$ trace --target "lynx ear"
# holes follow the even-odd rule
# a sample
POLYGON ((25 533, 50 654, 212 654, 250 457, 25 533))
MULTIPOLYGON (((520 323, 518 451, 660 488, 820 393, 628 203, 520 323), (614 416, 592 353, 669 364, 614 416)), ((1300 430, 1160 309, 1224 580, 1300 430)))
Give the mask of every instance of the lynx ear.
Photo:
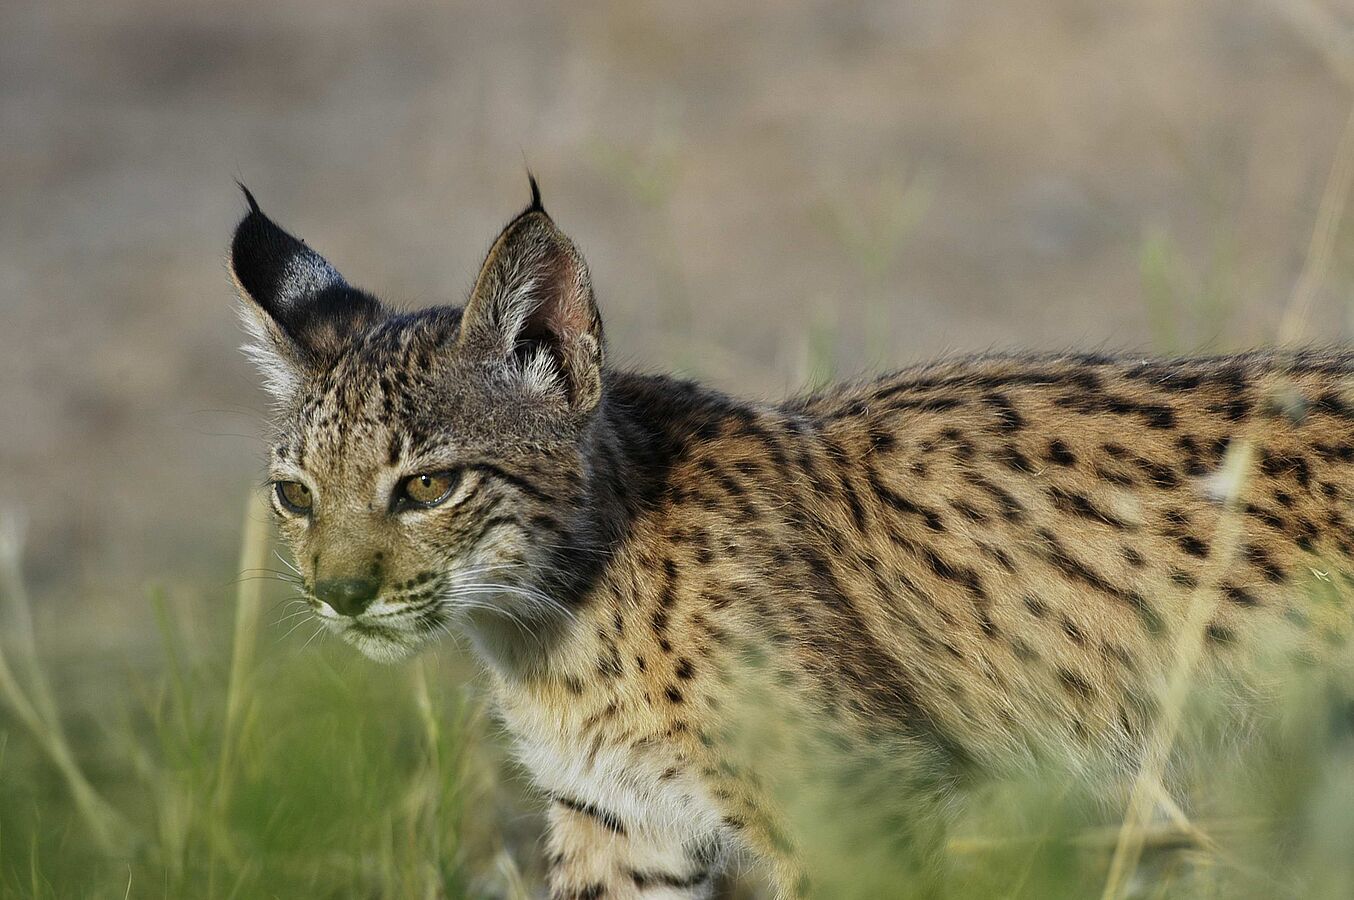
POLYGON ((532 178, 533 203, 504 229, 489 251, 464 312, 461 335, 462 345, 501 361, 542 395, 559 397, 576 411, 589 412, 601 399, 601 374, 604 354, 602 330, 586 264, 572 242, 559 230, 544 210, 536 183, 532 178))
POLYGON ((241 185, 251 210, 236 228, 231 248, 230 269, 242 299, 240 316, 253 341, 244 348, 260 367, 268 390, 281 400, 291 395, 304 372, 319 370, 332 361, 354 335, 387 315, 377 299, 348 285, 328 262, 261 212, 251 193, 241 185))

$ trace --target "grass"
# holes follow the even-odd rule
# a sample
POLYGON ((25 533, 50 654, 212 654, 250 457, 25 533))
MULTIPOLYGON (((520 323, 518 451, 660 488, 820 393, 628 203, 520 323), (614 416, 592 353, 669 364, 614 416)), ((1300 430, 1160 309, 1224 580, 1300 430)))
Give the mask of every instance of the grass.
MULTIPOLYGON (((499 859, 531 857, 515 845, 506 857, 504 839, 531 840, 530 828, 499 830, 501 822, 525 815, 515 784, 501 773, 480 700, 465 673, 445 659, 430 658, 406 668, 369 665, 346 648, 297 638, 279 641, 288 624, 265 626, 265 610, 280 608, 258 578, 240 581, 233 646, 200 645, 201 633, 230 633, 226 615, 212 616, 213 596, 176 603, 159 594, 150 597, 160 628, 162 666, 148 681, 134 674, 103 692, 112 702, 95 732, 78 743, 67 739, 51 690, 37 661, 29 631, 9 628, 0 662, 0 696, 12 717, 0 721, 0 895, 41 897, 416 897, 521 896, 522 875, 499 859)), ((27 606, 12 540, 4 560, 8 621, 27 621, 27 606)), ((245 557, 255 562, 272 549, 266 528, 246 527, 245 557)))

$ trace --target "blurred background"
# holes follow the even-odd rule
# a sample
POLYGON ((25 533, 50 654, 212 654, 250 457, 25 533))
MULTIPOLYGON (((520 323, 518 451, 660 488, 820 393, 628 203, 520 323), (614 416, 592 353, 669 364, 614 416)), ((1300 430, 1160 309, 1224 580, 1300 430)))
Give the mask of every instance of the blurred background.
MULTIPOLYGON (((527 200, 526 168, 538 175, 548 208, 588 255, 617 364, 696 375, 732 392, 775 398, 830 378, 908 365, 943 353, 1021 348, 1185 352, 1232 349, 1270 341, 1304 258, 1350 102, 1354 5, 1345 0, 1146 0, 1131 4, 1057 0, 872 0, 643 3, 172 2, 168 0, 8 0, 0 9, 0 502, 27 521, 24 560, 38 640, 74 733, 98 736, 126 677, 155 677, 166 661, 152 596, 175 602, 183 621, 213 623, 202 653, 226 646, 245 496, 260 478, 267 403, 244 357, 223 256, 243 203, 234 181, 248 183, 267 212, 325 254, 355 283, 406 306, 462 301, 491 238, 527 200)), ((1342 234, 1308 332, 1323 343, 1350 336, 1354 243, 1342 234)), ((264 655, 300 652, 281 626, 260 639, 264 655)))

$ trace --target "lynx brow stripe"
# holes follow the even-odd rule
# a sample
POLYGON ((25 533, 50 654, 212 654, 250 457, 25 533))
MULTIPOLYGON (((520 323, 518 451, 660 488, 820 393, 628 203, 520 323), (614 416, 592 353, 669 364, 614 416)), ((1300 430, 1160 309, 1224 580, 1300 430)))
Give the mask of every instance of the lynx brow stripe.
POLYGON ((508 472, 500 467, 491 463, 478 462, 467 464, 465 468, 486 473, 511 485, 539 502, 550 504, 558 503, 559 499, 521 476, 508 472))
MULTIPOLYGON (((484 539, 487 534, 497 528, 509 525, 519 527, 521 523, 516 516, 509 514, 494 516, 484 519, 473 537, 467 542, 467 546, 474 546, 484 539)), ((495 506, 499 505, 496 500, 495 506)))

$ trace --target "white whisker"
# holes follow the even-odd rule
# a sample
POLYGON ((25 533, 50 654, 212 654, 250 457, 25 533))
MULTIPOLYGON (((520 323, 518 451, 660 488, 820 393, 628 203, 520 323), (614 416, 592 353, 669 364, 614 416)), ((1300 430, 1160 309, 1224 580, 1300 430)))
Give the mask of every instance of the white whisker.
POLYGON ((300 626, 306 624, 307 619, 301 619, 301 620, 293 624, 287 632, 277 639, 279 643, 284 640, 300 626))
POLYGON ((313 634, 307 640, 302 646, 301 650, 304 651, 317 636, 326 629, 326 625, 322 623, 313 634))
POLYGON ((271 623, 269 627, 277 627, 300 616, 304 616, 312 612, 308 609, 303 609, 283 616, 271 623))
POLYGON ((277 550, 273 550, 274 556, 285 566, 299 577, 303 577, 303 574, 297 566, 283 557, 277 550))

